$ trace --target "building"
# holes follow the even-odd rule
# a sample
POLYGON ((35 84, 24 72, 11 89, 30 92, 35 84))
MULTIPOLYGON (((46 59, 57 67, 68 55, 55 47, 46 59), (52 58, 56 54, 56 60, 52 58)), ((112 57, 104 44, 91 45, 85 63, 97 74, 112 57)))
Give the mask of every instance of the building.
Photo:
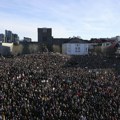
POLYGON ((84 42, 89 43, 88 40, 83 40, 79 37, 65 38, 53 38, 52 35, 52 28, 38 28, 38 43, 39 43, 46 46, 47 47, 49 51, 54 51, 55 53, 56 49, 58 53, 58 50, 61 54, 62 52, 62 45, 65 43, 71 43, 71 42, 75 43, 75 41, 76 41, 80 43, 86 43, 84 42))
POLYGON ((5 42, 7 43, 11 43, 12 41, 12 36, 13 38, 12 31, 6 30, 5 30, 5 42))
POLYGON ((19 38, 18 34, 12 34, 12 42, 14 43, 18 43, 19 42, 19 38))
POLYGON ((23 42, 32 42, 32 39, 28 37, 24 37, 23 42))
POLYGON ((39 43, 47 47, 49 51, 52 51, 52 39, 53 41, 52 33, 52 29, 50 28, 38 28, 38 43, 39 43))
POLYGON ((0 34, 0 40, 1 42, 5 42, 5 38, 4 34, 0 34))
POLYGON ((15 34, 11 32, 13 31, 5 30, 5 41, 3 42, 9 43, 13 43, 11 42, 16 43, 20 42, 19 41, 19 37, 18 34, 15 34))
POLYGON ((13 43, 1 43, 0 46, 0 54, 4 56, 7 56, 12 54, 13 47, 13 43))
POLYGON ((62 53, 68 55, 88 55, 88 47, 89 47, 87 43, 64 43, 62 46, 62 53))
POLYGON ((117 49, 115 53, 117 54, 115 55, 119 55, 120 57, 120 39, 118 40, 117 49))
POLYGON ((51 44, 52 40, 52 29, 50 28, 38 28, 38 42, 44 44, 51 44))

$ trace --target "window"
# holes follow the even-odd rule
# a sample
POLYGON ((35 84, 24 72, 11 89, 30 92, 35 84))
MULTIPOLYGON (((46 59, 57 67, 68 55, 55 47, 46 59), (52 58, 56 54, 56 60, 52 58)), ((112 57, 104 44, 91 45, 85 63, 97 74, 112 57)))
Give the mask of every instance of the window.
POLYGON ((80 47, 75 47, 75 52, 80 52, 80 47))
POLYGON ((80 52, 80 47, 78 47, 78 51, 80 52))
POLYGON ((80 44, 76 44, 77 48, 79 45, 80 44))
POLYGON ((75 52, 77 52, 77 47, 75 47, 75 52))

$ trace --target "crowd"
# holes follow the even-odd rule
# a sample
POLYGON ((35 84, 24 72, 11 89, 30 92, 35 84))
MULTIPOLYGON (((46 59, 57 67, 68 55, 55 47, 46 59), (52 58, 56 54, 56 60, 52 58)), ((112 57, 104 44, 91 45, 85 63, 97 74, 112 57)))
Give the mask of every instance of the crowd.
POLYGON ((39 54, 34 54, 28 55, 18 56, 11 58, 0 58, 0 119, 11 120, 120 120, 120 60, 115 58, 107 58, 100 56, 85 56, 73 57, 52 53, 43 53, 39 54))

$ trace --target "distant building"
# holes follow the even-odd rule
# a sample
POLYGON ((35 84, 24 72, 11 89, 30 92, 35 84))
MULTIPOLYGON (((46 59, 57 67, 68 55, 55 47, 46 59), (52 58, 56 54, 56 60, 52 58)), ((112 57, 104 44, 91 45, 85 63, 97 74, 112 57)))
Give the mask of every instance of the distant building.
POLYGON ((120 36, 117 36, 115 37, 110 38, 115 41, 120 41, 120 36))
POLYGON ((11 32, 13 31, 5 30, 5 42, 8 43, 13 43, 11 42, 15 43, 19 42, 19 38, 18 34, 15 34, 11 32))
POLYGON ((116 54, 120 55, 120 41, 118 41, 118 49, 116 50, 116 54))
POLYGON ((28 37, 24 37, 23 42, 32 42, 32 39, 28 37))
POLYGON ((14 43, 18 43, 19 42, 19 38, 18 34, 12 34, 12 42, 14 43))
POLYGON ((65 43, 71 43, 71 42, 75 43, 75 41, 79 42, 80 43, 89 43, 89 41, 87 40, 83 40, 79 37, 65 38, 53 38, 52 35, 52 28, 38 28, 38 43, 39 43, 46 46, 50 52, 51 50, 54 51, 55 51, 54 48, 59 48, 59 49, 62 54, 62 45, 65 43))
POLYGON ((5 31, 5 42, 7 43, 11 43, 12 41, 12 36, 13 38, 12 34, 12 31, 6 30, 5 31))
POLYGON ((38 28, 38 42, 44 44, 51 44, 52 40, 52 29, 50 28, 38 28))
POLYGON ((53 41, 52 34, 52 29, 50 28, 38 28, 38 43, 39 43, 46 46, 51 52, 52 49, 52 39, 53 41))
POLYGON ((53 45, 58 45, 62 46, 63 43, 67 43, 72 39, 68 38, 53 38, 53 43, 52 41, 53 45))
POLYGON ((4 34, 0 34, 0 42, 5 42, 5 35, 4 34))
POLYGON ((68 55, 88 55, 88 44, 86 43, 66 43, 62 45, 62 53, 68 55))
POLYGON ((7 56, 12 54, 13 47, 13 43, 1 43, 0 46, 0 54, 4 56, 7 56))

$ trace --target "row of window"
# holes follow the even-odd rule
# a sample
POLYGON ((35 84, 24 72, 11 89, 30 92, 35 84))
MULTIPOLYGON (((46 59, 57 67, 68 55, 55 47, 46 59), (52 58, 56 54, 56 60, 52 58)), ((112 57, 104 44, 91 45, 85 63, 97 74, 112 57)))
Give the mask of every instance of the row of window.
POLYGON ((80 47, 76 47, 75 50, 75 52, 80 52, 80 47))
MULTIPOLYGON (((76 47, 78 48, 75 48, 75 52, 81 52, 81 51, 80 47, 76 47)), ((87 52, 89 50, 87 48, 83 51, 87 52)), ((68 49, 68 52, 71 52, 71 49, 68 49)))

